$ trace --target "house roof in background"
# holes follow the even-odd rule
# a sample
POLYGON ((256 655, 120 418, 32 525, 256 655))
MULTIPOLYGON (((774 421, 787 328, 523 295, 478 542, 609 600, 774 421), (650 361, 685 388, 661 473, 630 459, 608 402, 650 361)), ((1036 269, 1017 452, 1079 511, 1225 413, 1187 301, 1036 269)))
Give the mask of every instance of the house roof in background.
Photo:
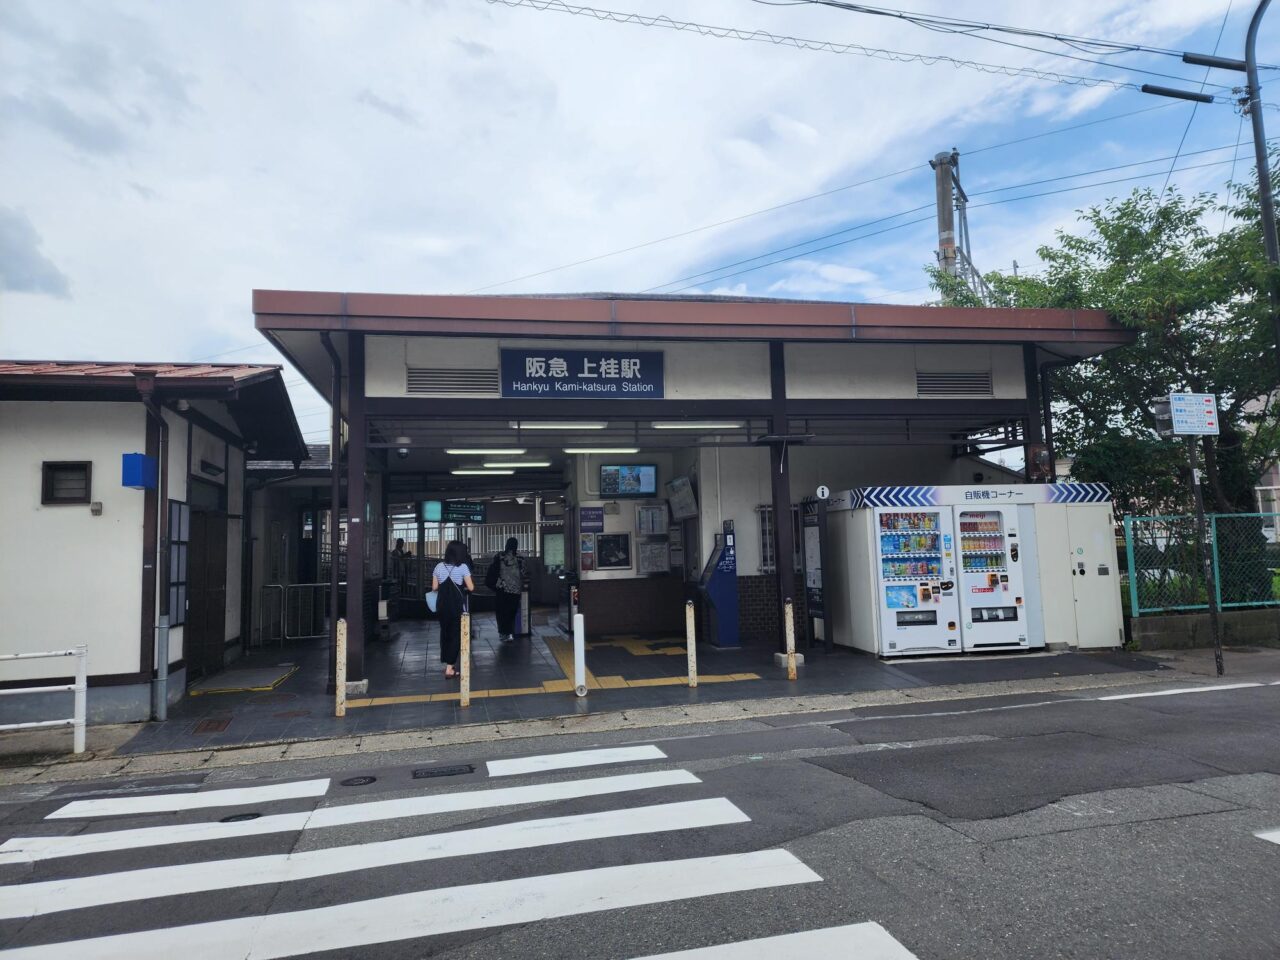
POLYGON ((243 364, 116 362, 90 361, 0 361, 0 383, 12 378, 32 378, 47 383, 64 379, 78 383, 100 380, 110 383, 131 379, 137 373, 153 373, 159 388, 179 381, 185 386, 196 382, 218 386, 235 384, 240 385, 259 381, 283 370, 281 365, 243 364))

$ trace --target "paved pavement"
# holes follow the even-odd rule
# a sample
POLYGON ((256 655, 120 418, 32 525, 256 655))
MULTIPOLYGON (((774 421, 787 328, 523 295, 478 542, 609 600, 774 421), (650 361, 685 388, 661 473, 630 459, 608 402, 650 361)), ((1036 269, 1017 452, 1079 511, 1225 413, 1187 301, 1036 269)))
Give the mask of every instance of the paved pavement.
POLYGON ((1280 953, 1280 676, 1258 676, 1232 683, 1150 684, 765 716, 707 724, 454 745, 372 756, 322 757, 142 778, 0 786, 0 945, 14 958, 174 957, 478 958, 859 958, 941 960, 1043 957, 1260 958, 1280 953))

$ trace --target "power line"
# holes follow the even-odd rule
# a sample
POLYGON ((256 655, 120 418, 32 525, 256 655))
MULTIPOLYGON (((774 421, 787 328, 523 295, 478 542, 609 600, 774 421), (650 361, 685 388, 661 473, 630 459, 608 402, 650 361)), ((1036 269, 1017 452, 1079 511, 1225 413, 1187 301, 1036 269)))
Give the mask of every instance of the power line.
MULTIPOLYGON (((1181 51, 1137 43, 1105 40, 1022 27, 887 8, 844 2, 840 0, 802 0, 808 4, 837 8, 845 11, 899 19, 936 32, 959 34, 990 41, 994 38, 980 36, 985 32, 997 32, 1020 36, 1050 39, 1082 52, 1108 56, 1127 53, 1148 53, 1181 58, 1181 51)), ((1276 69, 1275 65, 1267 65, 1265 69, 1276 69)))
MULTIPOLYGON (((1178 157, 1182 150, 1196 115, 1199 103, 1193 102, 1191 112, 1185 125, 1172 163, 1161 190, 1162 195, 1168 188, 1178 157)), ((1216 56, 1233 4, 1233 0, 1229 0, 1212 52, 1216 56)), ((1212 69, 1206 66, 1204 78, 1199 86, 1202 93, 1212 69)))
MULTIPOLYGON (((794 199, 666 236, 625 247, 468 290, 468 295, 603 260, 742 221, 810 201, 921 170, 926 165, 918 163, 899 170, 794 199)), ((966 156, 971 156, 1138 115, 1184 105, 1180 102, 1168 101, 1148 107, 1083 122, 964 151, 966 156)))
POLYGON ((591 17, 597 20, 690 32, 717 38, 769 43, 798 49, 852 55, 897 62, 917 62, 927 65, 948 64, 954 67, 1013 77, 1027 77, 1041 81, 1088 87, 1106 87, 1139 91, 1140 85, 1131 81, 1069 74, 1026 66, 1014 66, 962 59, 944 55, 903 52, 851 43, 839 43, 774 34, 767 31, 711 25, 688 21, 680 21, 664 16, 653 16, 570 4, 561 0, 487 0, 490 4, 529 8, 543 12, 555 12, 591 17))
MULTIPOLYGON (((845 239, 820 247, 810 249, 726 274, 714 276, 671 292, 679 293, 704 283, 717 283, 743 274, 850 244, 858 241, 933 220, 931 215, 891 226, 868 234, 845 239)), ((1021 201, 1097 187, 1146 179, 1161 175, 1161 170, 1151 173, 1141 174, 1044 191, 1013 197, 1007 197, 969 205, 969 210, 985 207, 1021 201)), ((800 246, 796 244, 763 254, 756 257, 704 271, 702 275, 713 273, 734 266, 800 246)), ((1219 166, 1235 162, 1231 160, 1220 160, 1179 168, 1179 172, 1219 166)), ((917 211, 922 208, 913 208, 874 222, 882 222, 917 211)), ((649 290, 654 290, 682 281, 676 280, 649 290)), ((850 229, 858 229, 872 224, 868 223, 850 229)), ((999 187, 983 193, 999 192, 999 187)), ((818 242, 821 238, 813 238, 809 243, 818 242)))

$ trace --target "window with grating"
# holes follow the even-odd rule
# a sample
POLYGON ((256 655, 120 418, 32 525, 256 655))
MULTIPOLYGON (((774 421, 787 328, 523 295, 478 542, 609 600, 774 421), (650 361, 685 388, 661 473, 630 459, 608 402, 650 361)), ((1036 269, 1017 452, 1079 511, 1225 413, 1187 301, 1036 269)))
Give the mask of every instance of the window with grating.
POLYGON ((91 474, 92 466, 90 462, 47 462, 42 463, 42 505, 71 504, 86 504, 90 502, 91 494, 91 474))
POLYGON ((477 396, 497 396, 499 392, 499 374, 496 369, 474 368, 435 368, 407 367, 406 389, 408 394, 449 396, 454 395, 477 396))
MULTIPOLYGON (((776 572, 775 561, 773 519, 773 505, 759 505, 756 509, 759 522, 760 544, 760 572, 767 574, 776 572)), ((799 505, 792 505, 793 549, 793 566, 795 571, 800 572, 803 568, 801 548, 801 511, 799 505)))
POLYGON ((917 397, 993 397, 992 373, 989 369, 985 371, 960 371, 950 372, 916 371, 917 397))

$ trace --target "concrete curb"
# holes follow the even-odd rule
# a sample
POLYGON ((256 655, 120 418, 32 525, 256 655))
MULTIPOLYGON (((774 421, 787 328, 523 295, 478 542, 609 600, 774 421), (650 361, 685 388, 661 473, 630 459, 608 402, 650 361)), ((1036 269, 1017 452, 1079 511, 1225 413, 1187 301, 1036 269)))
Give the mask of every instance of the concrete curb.
POLYGON ((783 715, 851 710, 855 708, 952 701, 1024 693, 1055 693, 1162 683, 1205 684, 1210 678, 1176 669, 1153 674, 1124 673, 1059 677, 865 692, 733 701, 559 717, 535 720, 520 720, 327 739, 273 743, 192 751, 84 758, 61 757, 45 763, 0 769, 0 785, 77 781, 117 776, 157 775, 271 762, 405 751, 463 744, 536 738, 550 735, 592 733, 750 719, 783 715))

